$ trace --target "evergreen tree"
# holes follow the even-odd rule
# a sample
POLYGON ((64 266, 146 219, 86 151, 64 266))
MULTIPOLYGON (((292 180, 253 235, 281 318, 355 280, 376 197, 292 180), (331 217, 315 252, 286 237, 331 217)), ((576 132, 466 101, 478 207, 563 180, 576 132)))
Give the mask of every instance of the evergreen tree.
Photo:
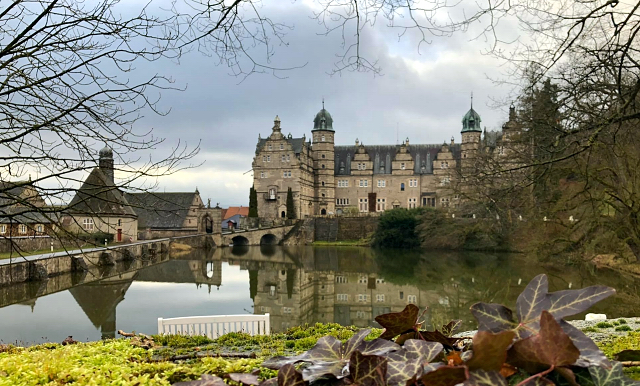
POLYGON ((258 216, 257 194, 255 188, 252 186, 250 189, 249 208, 249 212, 248 217, 253 218, 257 218, 258 216))
POLYGON ((290 219, 294 219, 297 217, 296 216, 294 203, 292 190, 289 186, 287 193, 286 206, 287 214, 287 218, 290 219))

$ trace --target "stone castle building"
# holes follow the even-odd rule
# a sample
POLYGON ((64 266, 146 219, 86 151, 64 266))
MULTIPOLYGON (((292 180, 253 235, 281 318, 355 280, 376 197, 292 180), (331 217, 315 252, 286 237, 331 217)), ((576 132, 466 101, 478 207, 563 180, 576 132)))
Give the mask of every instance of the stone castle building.
POLYGON ((292 190, 297 218, 318 215, 332 215, 380 212, 393 208, 414 208, 420 206, 447 208, 457 208, 461 200, 452 188, 452 179, 456 177, 456 171, 473 167, 475 155, 480 151, 490 151, 500 155, 508 154, 504 149, 504 143, 509 137, 506 133, 515 128, 515 108, 510 107, 509 120, 503 127, 503 133, 483 133, 480 115, 471 107, 462 120, 462 143, 457 145, 452 137, 449 143, 435 144, 411 144, 408 138, 399 145, 365 145, 356 138, 354 146, 335 146, 335 133, 332 117, 324 107, 315 116, 311 138, 297 138, 282 133, 280 118, 276 116, 271 134, 266 138, 259 138, 253 163, 254 183, 258 201, 258 215, 262 218, 287 218, 286 202, 288 188, 292 190))

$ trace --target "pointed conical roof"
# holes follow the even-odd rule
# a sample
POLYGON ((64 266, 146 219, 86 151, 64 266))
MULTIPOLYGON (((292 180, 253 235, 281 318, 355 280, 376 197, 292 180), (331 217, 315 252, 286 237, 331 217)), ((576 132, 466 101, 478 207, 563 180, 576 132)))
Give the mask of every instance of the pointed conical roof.
POLYGON ((465 114, 462 120, 463 127, 461 132, 482 132, 481 125, 481 118, 479 114, 471 107, 469 111, 465 114))

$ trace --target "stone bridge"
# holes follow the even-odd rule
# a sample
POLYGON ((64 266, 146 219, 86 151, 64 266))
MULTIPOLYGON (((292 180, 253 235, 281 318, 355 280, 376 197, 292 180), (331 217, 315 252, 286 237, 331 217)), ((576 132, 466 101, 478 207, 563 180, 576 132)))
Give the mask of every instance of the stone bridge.
POLYGON ((240 230, 233 232, 222 233, 222 241, 221 246, 228 246, 232 245, 236 246, 241 245, 278 245, 285 237, 296 225, 278 226, 277 227, 254 229, 244 231, 240 230))

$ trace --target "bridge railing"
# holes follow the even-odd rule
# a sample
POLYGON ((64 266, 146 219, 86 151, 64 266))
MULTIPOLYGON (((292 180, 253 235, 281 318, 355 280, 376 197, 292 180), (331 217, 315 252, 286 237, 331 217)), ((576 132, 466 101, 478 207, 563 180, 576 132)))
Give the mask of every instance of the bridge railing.
POLYGON ((263 315, 223 315, 183 317, 162 319, 164 318, 158 318, 158 334, 168 334, 187 335, 194 336, 203 335, 213 339, 231 332, 241 332, 253 335, 270 335, 270 316, 268 313, 263 315))

